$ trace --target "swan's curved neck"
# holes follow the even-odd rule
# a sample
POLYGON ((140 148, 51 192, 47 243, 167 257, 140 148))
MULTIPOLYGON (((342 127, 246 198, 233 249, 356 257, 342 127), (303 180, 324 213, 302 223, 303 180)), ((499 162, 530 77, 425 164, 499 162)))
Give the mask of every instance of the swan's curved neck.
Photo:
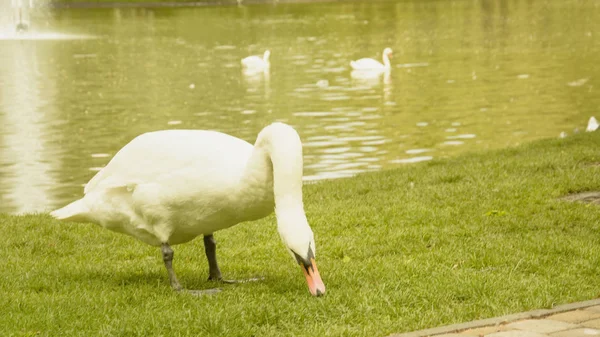
POLYGON ((384 53, 382 59, 383 57, 383 63, 386 69, 388 69, 392 66, 391 65, 388 55, 384 53))
POLYGON ((241 187, 264 191, 266 197, 274 198, 276 215, 279 219, 292 215, 305 217, 302 200, 302 176, 303 172, 302 151, 302 144, 296 131, 291 127, 281 123, 274 123, 263 129, 259 134, 255 143, 253 152, 249 160, 243 179, 245 186, 241 187))

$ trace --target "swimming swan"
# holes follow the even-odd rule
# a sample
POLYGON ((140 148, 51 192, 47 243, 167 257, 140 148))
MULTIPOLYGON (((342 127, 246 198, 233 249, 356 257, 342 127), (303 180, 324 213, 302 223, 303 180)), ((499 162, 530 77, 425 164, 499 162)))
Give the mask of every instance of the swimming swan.
POLYGON ((305 216, 302 199, 302 146, 298 133, 291 127, 282 123, 272 123, 260 132, 254 145, 232 136, 214 131, 192 130, 166 130, 142 134, 123 147, 106 166, 93 177, 84 188, 84 197, 50 214, 57 219, 68 221, 93 222, 111 230, 132 236, 150 245, 161 247, 163 258, 173 290, 183 290, 172 267, 173 251, 170 246, 187 242, 200 235, 204 235, 204 243, 209 266, 209 280, 221 280, 221 275, 216 258, 216 246, 213 233, 245 221, 260 219, 276 211, 278 233, 292 256, 302 268, 311 294, 317 296, 325 294, 325 287, 320 277, 315 261, 316 250, 313 233, 305 216))
POLYGON ((257 70, 265 70, 269 68, 270 68, 270 62, 269 60, 270 56, 270 52, 271 51, 267 50, 264 53, 262 58, 259 56, 253 55, 255 56, 249 56, 241 60, 242 66, 246 68, 246 69, 257 70))
POLYGON ((376 70, 381 71, 390 70, 391 66, 389 58, 392 54, 392 48, 385 48, 382 55, 383 64, 374 59, 370 58, 363 58, 355 61, 351 61, 350 64, 353 70, 376 70))

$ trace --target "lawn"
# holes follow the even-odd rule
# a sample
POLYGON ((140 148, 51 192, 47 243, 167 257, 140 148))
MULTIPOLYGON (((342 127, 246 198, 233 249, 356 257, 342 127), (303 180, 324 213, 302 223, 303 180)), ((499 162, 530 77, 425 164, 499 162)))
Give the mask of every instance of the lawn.
MULTIPOLYGON (((561 139, 545 140, 515 148, 417 164, 400 169, 361 175, 354 178, 326 181, 305 186, 305 207, 316 237, 318 266, 328 291, 321 299, 309 296, 302 273, 278 239, 273 216, 216 233, 221 270, 226 278, 265 277, 257 282, 222 286, 222 293, 201 297, 171 291, 159 249, 90 224, 62 224, 43 214, 20 216, 0 215, 0 309, 1 336, 185 336, 379 336, 512 313, 598 297, 600 267, 600 206, 562 201, 557 198, 579 191, 600 190, 600 132, 561 139)), ((203 289, 216 286, 207 281, 207 265, 201 240, 175 247, 174 265, 181 282, 188 288, 203 289)))

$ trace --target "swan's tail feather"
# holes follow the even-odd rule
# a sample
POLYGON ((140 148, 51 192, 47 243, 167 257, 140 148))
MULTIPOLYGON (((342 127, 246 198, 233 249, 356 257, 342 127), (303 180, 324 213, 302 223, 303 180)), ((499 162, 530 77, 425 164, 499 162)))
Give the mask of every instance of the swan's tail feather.
POLYGON ((85 221, 88 219, 87 214, 89 211, 88 207, 85 205, 82 199, 80 199, 71 203, 64 207, 54 211, 49 214, 59 220, 78 222, 79 221, 85 221))

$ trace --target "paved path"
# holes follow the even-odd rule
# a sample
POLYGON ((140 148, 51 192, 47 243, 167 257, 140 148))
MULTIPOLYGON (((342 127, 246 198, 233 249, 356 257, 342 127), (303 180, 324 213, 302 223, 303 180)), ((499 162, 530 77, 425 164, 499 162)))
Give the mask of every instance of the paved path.
POLYGON ((587 301, 558 306, 552 309, 542 309, 511 315, 441 327, 400 334, 393 334, 388 337, 424 337, 428 336, 443 337, 600 337, 600 299, 587 301))

